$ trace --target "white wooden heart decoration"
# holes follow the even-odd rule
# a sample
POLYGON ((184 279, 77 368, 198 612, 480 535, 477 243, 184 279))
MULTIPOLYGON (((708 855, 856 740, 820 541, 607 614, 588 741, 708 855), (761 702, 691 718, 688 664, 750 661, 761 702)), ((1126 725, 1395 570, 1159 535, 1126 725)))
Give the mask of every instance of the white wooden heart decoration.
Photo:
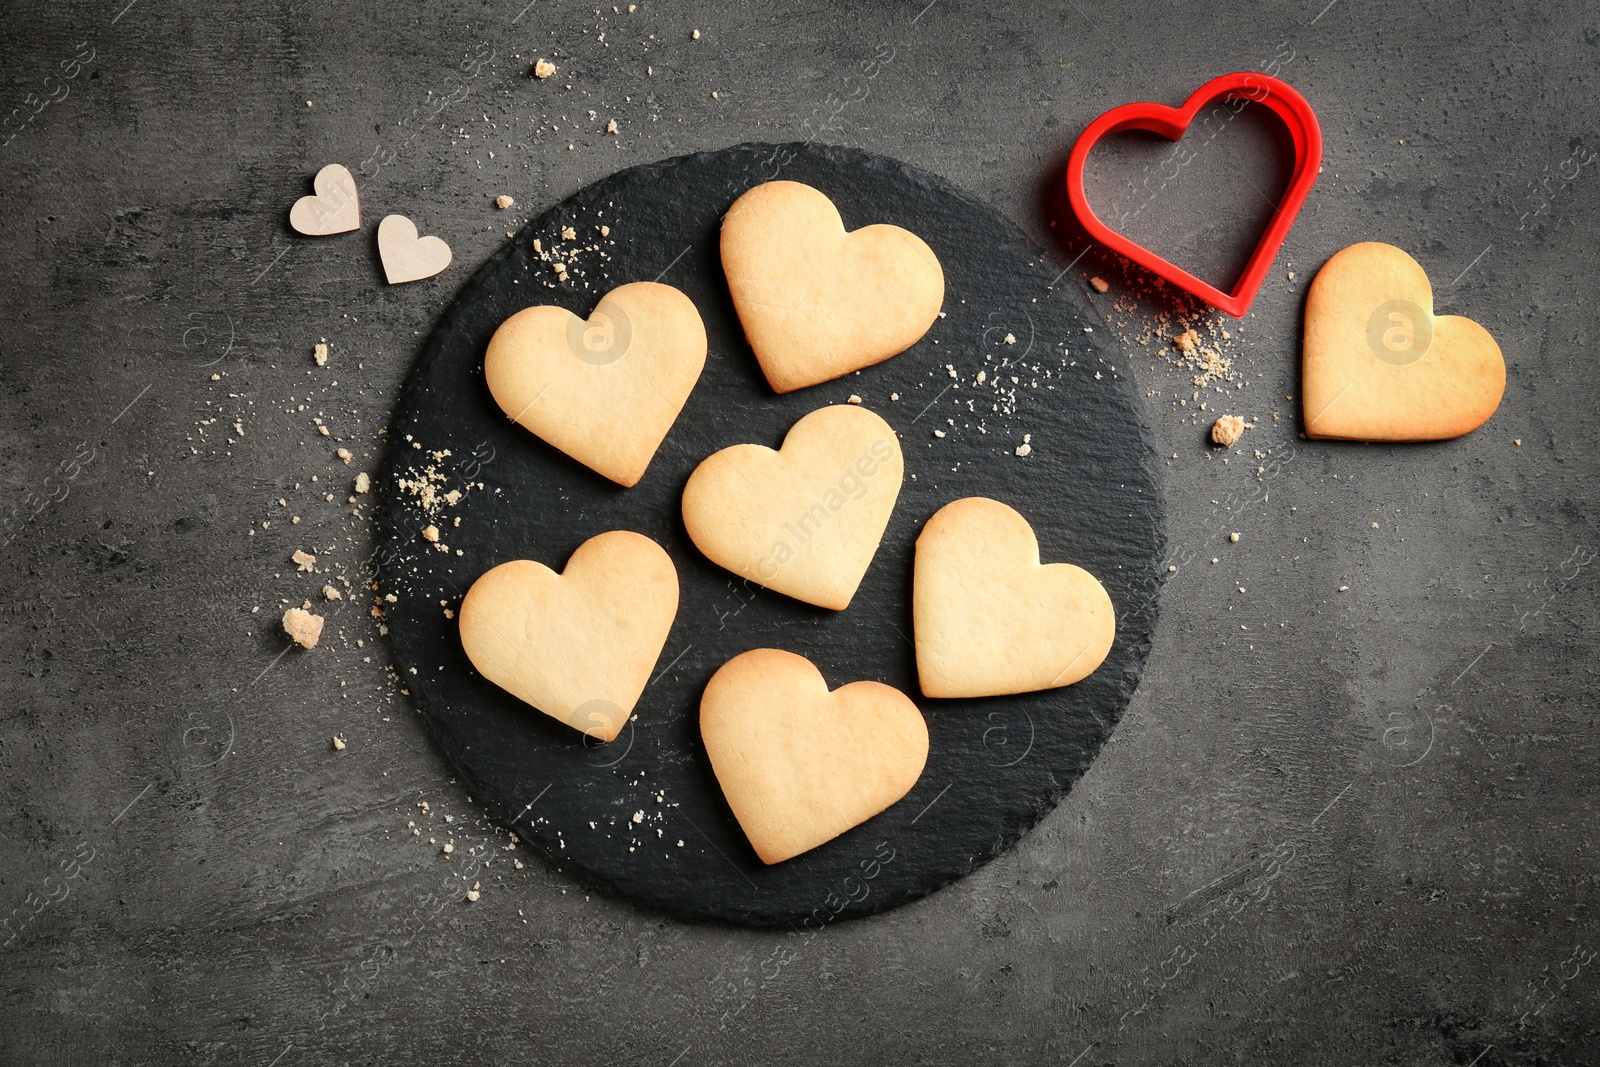
POLYGON ((347 168, 339 164, 328 164, 318 172, 314 180, 314 195, 300 198, 292 207, 290 214, 290 224, 299 233, 312 236, 331 235, 360 229, 359 201, 355 179, 347 168))
POLYGON ((447 268, 451 261, 451 252, 446 242, 436 236, 419 237, 416 227, 407 217, 392 213, 380 221, 377 238, 379 253, 389 284, 397 284, 421 280, 437 275, 447 268))

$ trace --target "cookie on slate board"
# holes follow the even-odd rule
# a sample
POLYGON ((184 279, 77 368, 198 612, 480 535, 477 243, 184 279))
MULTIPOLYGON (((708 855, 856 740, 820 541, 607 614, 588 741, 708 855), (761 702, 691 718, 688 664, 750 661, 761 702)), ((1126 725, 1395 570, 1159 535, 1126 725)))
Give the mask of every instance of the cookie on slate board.
POLYGON ((921 691, 928 697, 977 697, 1010 695, 1070 685, 1090 675, 1108 655, 1115 632, 1114 608, 1106 591, 1090 572, 1069 563, 1040 564, 1039 546, 1028 520, 1009 506, 988 498, 970 497, 945 505, 930 518, 916 541, 913 586, 914 643, 921 691))
POLYGON ((847 233, 834 203, 817 189, 794 181, 773 181, 754 187, 739 197, 724 215, 720 238, 721 262, 744 333, 772 389, 785 394, 883 361, 914 345, 937 319, 944 296, 944 275, 936 255, 920 237, 900 227, 877 223, 847 233))
POLYGON ((789 430, 779 451, 755 444, 735 445, 708 456, 692 473, 683 492, 682 511, 686 529, 697 547, 713 562, 762 586, 814 605, 840 610, 848 606, 880 544, 903 481, 903 456, 894 430, 880 416, 858 405, 825 406, 802 417, 789 430))
POLYGON ((538 562, 518 559, 492 568, 475 581, 461 604, 458 621, 462 645, 473 665, 484 677, 549 716, 602 741, 612 741, 625 725, 657 662, 677 612, 679 588, 675 567, 664 549, 645 536, 629 531, 610 531, 580 544, 560 575, 538 562))
POLYGON ((708 681, 701 701, 700 730, 714 772, 733 813, 763 863, 776 864, 814 848, 878 814, 905 796, 920 776, 928 754, 928 728, 917 706, 898 689, 873 681, 857 681, 830 692, 820 671, 807 658, 769 647, 744 653, 726 662, 708 681))
POLYGON ((626 488, 638 483, 699 378, 707 356, 707 337, 701 317, 690 299, 674 287, 649 281, 620 285, 601 298, 587 321, 558 306, 535 306, 512 315, 496 330, 487 347, 484 368, 490 392, 506 415, 569 456, 626 488))
POLYGON ((1302 396, 1307 437, 1396 442, 1443 440, 1467 434, 1485 423, 1500 404, 1506 381, 1505 361, 1489 331, 1465 316, 1434 316, 1432 287, 1424 269, 1403 250, 1379 242, 1363 242, 1338 251, 1319 271, 1310 288, 1306 301, 1302 396))

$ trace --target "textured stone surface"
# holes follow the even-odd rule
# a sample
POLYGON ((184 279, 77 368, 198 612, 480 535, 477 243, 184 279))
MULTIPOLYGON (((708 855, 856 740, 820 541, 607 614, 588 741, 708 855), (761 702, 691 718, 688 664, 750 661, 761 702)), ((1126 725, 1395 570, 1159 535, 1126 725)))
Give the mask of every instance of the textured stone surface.
MULTIPOLYGON (((813 1063, 1592 1062, 1596 1041, 1593 676, 1594 223, 1600 200, 1592 79, 1600 28, 1588 5, 1075 5, 1056 10, 943 0, 870 9, 600 8, 550 4, 235 8, 13 5, 0 16, 13 139, 0 148, 2 479, 9 513, 0 727, 0 915, 22 929, 0 949, 0 1061, 11 1063, 747 1063, 788 1057, 813 1063), (344 503, 357 470, 376 471, 398 391, 440 309, 521 223, 620 167, 753 140, 818 139, 866 148, 942 175, 1048 243, 1060 167, 1074 134, 1103 109, 1136 97, 1176 102, 1209 76, 1273 62, 1316 106, 1328 142, 1325 172, 1230 352, 1246 386, 1195 413, 1190 375, 1150 345, 1126 353, 1164 468, 1173 565, 1143 682, 1111 742, 1062 804, 1014 849, 956 884, 894 911, 802 936, 675 921, 592 892, 508 842, 451 776, 394 679, 365 596, 322 601, 322 585, 357 578, 374 545, 371 511, 344 503), (1502 341, 1510 374, 1505 403, 1483 431, 1451 444, 1391 449, 1299 441, 1297 352, 1304 282, 1340 246, 1373 238, 1404 246, 1431 272, 1441 310, 1474 316, 1502 341), (314 240, 290 235, 286 211, 326 162, 343 161, 362 182, 363 232, 314 240), (449 240, 457 264, 436 280, 385 287, 372 228, 390 210, 449 240), (317 650, 283 653, 282 610, 310 598, 330 620, 317 650), (1225 465, 1203 439, 1219 410, 1255 417, 1225 465), (294 549, 316 553, 316 573, 295 570, 294 549), (541 56, 558 75, 526 77, 541 56)), ((1235 175, 1259 176, 1270 139, 1240 124, 1180 171, 1129 228, 1212 270, 1259 210, 1235 175)), ((1091 171, 1091 195, 1134 197, 1167 150, 1125 143, 1091 171)), ((1113 290, 1087 298, 1115 324, 1150 312, 1111 313, 1124 279, 1090 252, 1061 281, 1102 273, 1113 290)))

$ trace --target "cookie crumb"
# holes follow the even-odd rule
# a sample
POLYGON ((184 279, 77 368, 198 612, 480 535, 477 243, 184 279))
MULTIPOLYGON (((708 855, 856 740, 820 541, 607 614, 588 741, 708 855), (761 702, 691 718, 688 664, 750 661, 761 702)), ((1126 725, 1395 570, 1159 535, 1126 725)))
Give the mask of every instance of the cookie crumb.
POLYGON ((1191 327, 1173 337, 1172 342, 1181 352, 1192 352, 1200 343, 1200 339, 1196 330, 1191 327))
POLYGON ((554 64, 540 57, 536 62, 533 69, 533 73, 535 77, 541 80, 547 79, 557 73, 557 69, 554 64))
POLYGON ((424 540, 434 543, 438 543, 440 536, 440 532, 436 525, 430 525, 423 529, 421 533, 424 540))
POLYGON ((1009 331, 1005 336, 1004 343, 1008 345, 1014 345, 1016 342, 1016 338, 1014 334, 1009 331))
POLYGON ((210 377, 210 381, 216 382, 221 381, 221 375, 217 373, 213 373, 210 377))
POLYGON ((847 399, 847 403, 857 405, 863 403, 862 398, 858 395, 852 394, 847 399))
POLYGON ((297 565, 298 572, 305 573, 314 570, 317 558, 315 555, 296 548, 290 559, 297 565))
POLYGON ((285 631, 295 643, 306 649, 314 648, 318 642, 323 626, 323 618, 301 608, 290 608, 283 615, 282 624, 285 631))
POLYGON ((691 40, 699 40, 701 37, 701 32, 697 29, 693 29, 691 33, 691 40))
POLYGON ((313 357, 316 364, 319 367, 327 365, 329 354, 329 347, 327 343, 319 343, 314 346, 313 353, 313 357))
POLYGON ((1031 434, 1024 434, 1023 443, 1018 446, 1015 450, 1015 455, 1019 457, 1025 457, 1031 454, 1032 449, 1031 444, 1031 434))
POLYGON ((494 202, 497 208, 503 210, 513 207, 515 203, 514 198, 508 195, 502 194, 497 196, 494 202))
POLYGON ((333 601, 342 599, 342 595, 339 589, 330 584, 325 584, 322 591, 323 595, 326 600, 333 601))
POLYGON ((356 475, 354 485, 354 489, 357 494, 366 494, 370 489, 370 476, 365 472, 361 472, 356 475))
POLYGON ((607 225, 600 225, 599 230, 602 237, 608 237, 610 233, 610 227, 607 225))
POLYGON ((1240 539, 1240 534, 1237 532, 1230 532, 1229 537, 1229 541, 1232 543, 1237 543, 1240 539))
POLYGON ((347 746, 345 741, 337 735, 331 736, 331 746, 334 751, 341 751, 345 750, 347 746))
POLYGON ((1211 430, 1211 438, 1215 444, 1226 447, 1230 447, 1238 441, 1242 435, 1245 425, 1243 416, 1225 415, 1218 418, 1214 423, 1211 430))
POLYGON ((1108 291, 1110 285, 1104 279, 1098 276, 1091 277, 1089 284, 1095 291, 1102 294, 1108 291))
POLYGON ((619 133, 619 127, 617 121, 614 119, 609 119, 605 129, 606 134, 615 135, 619 133))
POLYGON ((1514 439, 1514 445, 1520 448, 1522 444, 1521 439, 1514 439))

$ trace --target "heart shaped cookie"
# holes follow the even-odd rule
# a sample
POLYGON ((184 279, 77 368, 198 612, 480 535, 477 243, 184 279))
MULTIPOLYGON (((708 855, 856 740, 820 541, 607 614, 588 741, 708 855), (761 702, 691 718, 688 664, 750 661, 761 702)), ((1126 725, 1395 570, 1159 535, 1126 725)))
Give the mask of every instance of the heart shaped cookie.
POLYGON ((914 642, 921 690, 928 697, 976 697, 1008 695, 1067 686, 1091 674, 1108 655, 1115 632, 1114 608, 1107 593, 1092 573, 1068 563, 1041 565, 1037 540, 1027 520, 1012 508, 989 498, 973 497, 948 503, 930 518, 916 542, 913 595, 914 642))
POLYGON ((893 805, 910 791, 922 772, 928 753, 928 731, 922 715, 911 699, 892 687, 873 681, 857 681, 830 692, 820 671, 804 657, 776 649, 756 649, 729 660, 708 681, 701 703, 700 730, 715 775, 739 824, 764 863, 775 864, 821 845, 893 805))
POLYGON ((624 285, 603 296, 587 321, 555 305, 528 308, 510 317, 497 330, 486 349, 485 374, 492 395, 508 416, 558 449, 620 485, 631 487, 639 481, 700 376, 707 354, 706 330, 693 302, 676 288, 651 281, 624 285))
POLYGON ((475 667, 487 679, 551 717, 603 741, 613 740, 627 721, 657 662, 677 611, 679 588, 675 569, 666 552, 651 539, 630 531, 611 531, 589 539, 574 552, 561 575, 535 561, 515 560, 492 568, 475 581, 460 606, 459 623, 462 646, 475 667))
POLYGON ((778 451, 756 444, 733 445, 708 457, 692 473, 683 492, 682 511, 687 532, 698 548, 713 562, 762 586, 814 605, 840 610, 848 606, 879 545, 903 481, 903 458, 894 430, 877 414, 855 405, 837 405, 810 412, 791 427, 778 451))
POLYGON ((1481 426, 1496 411, 1505 389, 1506 369, 1502 353, 1490 333, 1471 318, 1434 315, 1431 285, 1423 268, 1404 251, 1383 243, 1363 242, 1337 252, 1318 273, 1309 290, 1306 304, 1302 396, 1307 437, 1396 442, 1442 440, 1461 436, 1481 426))
POLYGON ((380 258, 389 284, 398 284, 421 280, 437 275, 447 268, 451 261, 451 252, 445 241, 436 236, 419 237, 416 227, 407 217, 392 213, 381 220, 378 229, 377 240, 380 258))
POLYGON ((814 385, 883 361, 915 344, 937 318, 944 296, 944 277, 937 257, 922 239, 899 227, 878 223, 847 233, 837 209, 828 197, 814 188, 791 181, 773 181, 752 188, 735 201, 724 218, 720 237, 721 261, 744 332, 772 389, 781 394, 814 385))
POLYGON ((355 179, 347 168, 338 164, 329 164, 320 169, 313 181, 314 195, 302 197, 292 206, 289 218, 292 228, 301 234, 315 236, 336 234, 360 229, 359 201, 355 179))

